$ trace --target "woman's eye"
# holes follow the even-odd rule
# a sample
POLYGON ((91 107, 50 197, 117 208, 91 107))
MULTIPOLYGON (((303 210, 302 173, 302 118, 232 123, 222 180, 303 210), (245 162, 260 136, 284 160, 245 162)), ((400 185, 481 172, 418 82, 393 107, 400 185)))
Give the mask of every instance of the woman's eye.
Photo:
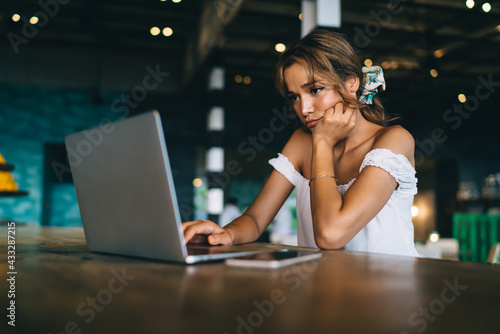
POLYGON ((296 96, 292 96, 292 95, 288 97, 290 101, 294 102, 298 100, 298 97, 296 96))
POLYGON ((311 89, 311 93, 314 94, 316 94, 320 92, 323 88, 321 87, 319 88, 315 88, 311 89))

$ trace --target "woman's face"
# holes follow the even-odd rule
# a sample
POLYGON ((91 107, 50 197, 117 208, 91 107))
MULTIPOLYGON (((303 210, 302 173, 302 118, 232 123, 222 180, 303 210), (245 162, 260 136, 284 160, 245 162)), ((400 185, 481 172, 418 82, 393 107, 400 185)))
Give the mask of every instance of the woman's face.
POLYGON ((316 74, 314 84, 309 77, 305 68, 300 63, 295 63, 284 70, 284 78, 287 89, 288 97, 296 113, 304 124, 310 129, 317 125, 324 115, 327 109, 334 107, 337 103, 343 101, 343 99, 332 85, 328 85, 326 79, 320 75, 316 74))

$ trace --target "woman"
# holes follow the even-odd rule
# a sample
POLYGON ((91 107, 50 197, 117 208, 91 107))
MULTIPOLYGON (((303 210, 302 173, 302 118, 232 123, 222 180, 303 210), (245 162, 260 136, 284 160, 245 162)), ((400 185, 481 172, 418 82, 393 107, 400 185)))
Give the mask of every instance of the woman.
POLYGON ((186 242, 198 242, 208 236, 208 243, 229 245, 255 241, 272 220, 293 189, 297 188, 298 245, 304 247, 318 247, 324 249, 343 249, 413 256, 418 256, 413 241, 413 226, 411 220, 411 204, 417 191, 414 164, 414 140, 410 133, 400 126, 384 126, 389 121, 376 95, 379 88, 385 88, 381 67, 363 68, 353 49, 342 35, 324 30, 315 30, 287 49, 281 56, 277 66, 276 85, 281 94, 289 99, 290 106, 306 127, 295 131, 277 158, 269 160, 275 169, 253 203, 244 214, 223 228, 210 221, 196 221, 183 223, 183 228, 186 242))

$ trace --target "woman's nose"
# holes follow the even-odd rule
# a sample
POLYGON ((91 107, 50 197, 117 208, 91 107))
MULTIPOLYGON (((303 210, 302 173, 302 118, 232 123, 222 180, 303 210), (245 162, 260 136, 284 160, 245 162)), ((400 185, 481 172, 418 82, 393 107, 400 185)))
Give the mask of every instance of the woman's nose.
POLYGON ((301 98, 301 111, 303 116, 306 116, 311 113, 314 112, 314 107, 311 100, 307 98, 303 98, 302 100, 301 98))

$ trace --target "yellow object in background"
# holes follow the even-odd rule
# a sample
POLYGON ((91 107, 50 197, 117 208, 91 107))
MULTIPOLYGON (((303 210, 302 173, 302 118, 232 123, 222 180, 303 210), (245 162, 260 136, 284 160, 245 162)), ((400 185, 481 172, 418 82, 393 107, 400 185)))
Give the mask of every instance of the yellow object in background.
MULTIPOLYGON (((8 172, 4 171, 0 171, 0 191, 17 191, 18 189, 18 185, 15 181, 12 175, 8 172)), ((6 164, 6 161, 4 157, 0 154, 0 164, 6 164)))
POLYGON ((18 186, 13 177, 9 172, 1 171, 0 172, 0 191, 16 191, 18 190, 18 186))

